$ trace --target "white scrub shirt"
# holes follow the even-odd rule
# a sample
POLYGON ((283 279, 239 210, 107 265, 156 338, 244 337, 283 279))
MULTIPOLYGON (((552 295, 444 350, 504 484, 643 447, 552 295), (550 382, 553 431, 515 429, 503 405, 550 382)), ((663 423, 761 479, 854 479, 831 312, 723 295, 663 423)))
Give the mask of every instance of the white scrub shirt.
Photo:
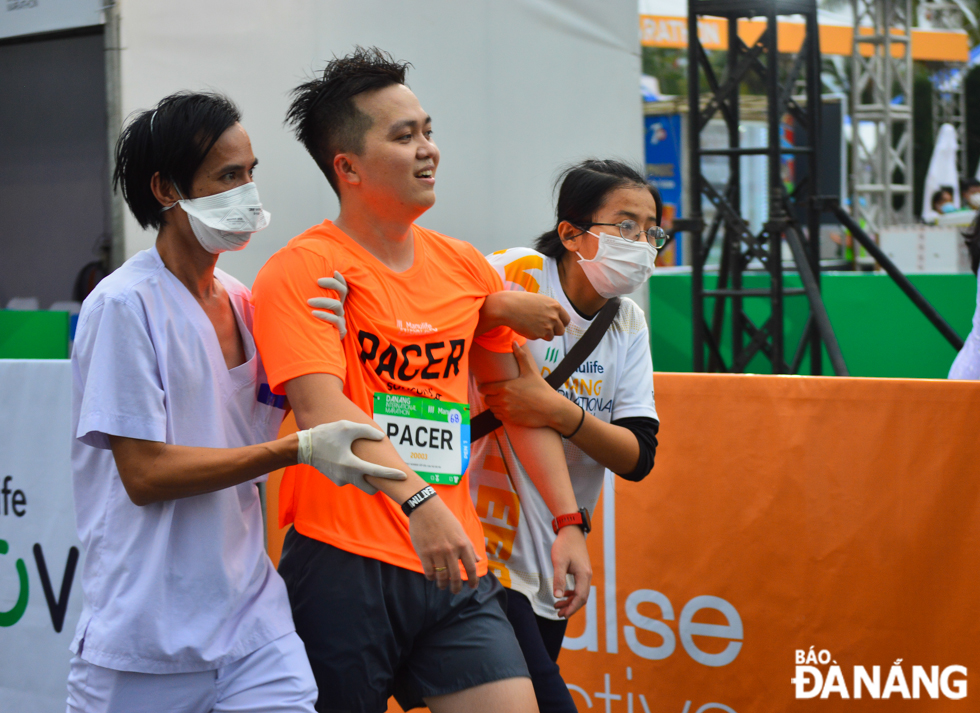
POLYGON ((251 335, 252 310, 248 288, 219 269, 214 275, 229 292, 248 361, 228 370, 212 323, 189 291, 165 266, 155 248, 137 254, 100 283, 84 303, 79 318, 72 357, 74 434, 72 454, 73 484, 77 529, 87 554, 81 575, 85 602, 71 650, 84 660, 105 668, 144 673, 183 673, 216 669, 240 659, 269 642, 294 631, 285 586, 265 553, 260 498, 254 481, 208 494, 137 507, 127 496, 109 447, 109 435, 190 446, 231 449, 275 439, 283 414, 270 390, 251 335))

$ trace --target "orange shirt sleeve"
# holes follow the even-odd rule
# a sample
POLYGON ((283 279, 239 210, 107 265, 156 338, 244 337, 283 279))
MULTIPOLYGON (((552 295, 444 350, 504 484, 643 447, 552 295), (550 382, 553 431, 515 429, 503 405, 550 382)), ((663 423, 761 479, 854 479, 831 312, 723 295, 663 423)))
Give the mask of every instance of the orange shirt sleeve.
MULTIPOLYGON (((509 327, 501 326, 487 332, 475 338, 474 343, 492 352, 499 353, 511 353, 513 349, 512 345, 515 340, 522 345, 527 341, 509 327)), ((504 285, 498 273, 482 254, 469 244, 469 257, 479 280, 489 294, 504 290, 504 285)))
POLYGON ((346 360, 337 329, 332 325, 314 317, 306 300, 319 296, 338 297, 334 291, 321 289, 316 282, 319 277, 332 276, 335 269, 329 256, 301 247, 288 246, 274 255, 259 272, 252 289, 252 300, 254 304, 254 335, 273 393, 284 394, 284 383, 300 376, 316 373, 332 374, 346 382, 346 360))

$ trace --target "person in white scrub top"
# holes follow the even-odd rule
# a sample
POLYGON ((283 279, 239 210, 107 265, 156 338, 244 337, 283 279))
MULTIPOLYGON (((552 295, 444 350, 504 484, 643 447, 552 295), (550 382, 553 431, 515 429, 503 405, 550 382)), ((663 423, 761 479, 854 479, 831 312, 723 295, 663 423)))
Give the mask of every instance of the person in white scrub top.
MULTIPOLYGON (((948 379, 965 380, 975 380, 980 379, 980 274, 978 274, 977 304, 972 321, 972 328, 963 346, 956 356, 948 375, 948 379)), ((971 268, 976 275, 980 266, 980 214, 977 215, 968 229, 963 233, 971 259, 971 268)))
POLYGON ((98 285, 81 307, 73 353, 73 487, 78 534, 87 553, 81 576, 85 603, 72 645, 67 711, 312 711, 318 694, 303 645, 295 633, 285 588, 265 551, 258 483, 271 471, 301 462, 313 465, 339 485, 349 484, 374 493, 363 475, 403 479, 403 473, 358 460, 349 447, 358 438, 381 440, 384 435, 369 425, 338 422, 276 439, 287 404, 271 393, 251 334, 252 314, 249 289, 215 266, 220 252, 240 249, 270 221, 251 178, 257 162, 237 108, 221 95, 182 92, 163 99, 155 109, 135 115, 117 143, 115 181, 141 227, 158 229, 154 246, 135 255, 98 285))

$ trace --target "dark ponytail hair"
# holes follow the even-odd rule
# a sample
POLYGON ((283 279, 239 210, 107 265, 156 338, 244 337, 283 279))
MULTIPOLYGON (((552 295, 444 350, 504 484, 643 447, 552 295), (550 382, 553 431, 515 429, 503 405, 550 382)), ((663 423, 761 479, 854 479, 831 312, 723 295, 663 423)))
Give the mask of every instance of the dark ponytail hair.
POLYGON ((566 221, 584 230, 592 221, 594 216, 602 207, 610 191, 625 187, 639 187, 648 189, 655 200, 657 226, 662 222, 662 200, 658 190, 636 169, 623 161, 588 159, 563 170, 556 182, 558 193, 555 228, 538 237, 535 243, 535 249, 546 256, 559 259, 565 254, 566 250, 558 233, 558 226, 566 221))

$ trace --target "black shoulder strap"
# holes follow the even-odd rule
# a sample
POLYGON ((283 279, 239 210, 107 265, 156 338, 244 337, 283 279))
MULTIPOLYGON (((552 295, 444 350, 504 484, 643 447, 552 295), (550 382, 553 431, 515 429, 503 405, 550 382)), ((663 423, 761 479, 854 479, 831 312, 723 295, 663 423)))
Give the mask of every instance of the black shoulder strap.
MULTIPOLYGON (((569 351, 564 358, 545 379, 552 388, 557 389, 573 374, 596 348, 617 314, 621 302, 619 298, 612 298, 604 305, 582 337, 569 351)), ((503 425, 489 409, 472 419, 470 426, 470 441, 473 443, 503 425)))

